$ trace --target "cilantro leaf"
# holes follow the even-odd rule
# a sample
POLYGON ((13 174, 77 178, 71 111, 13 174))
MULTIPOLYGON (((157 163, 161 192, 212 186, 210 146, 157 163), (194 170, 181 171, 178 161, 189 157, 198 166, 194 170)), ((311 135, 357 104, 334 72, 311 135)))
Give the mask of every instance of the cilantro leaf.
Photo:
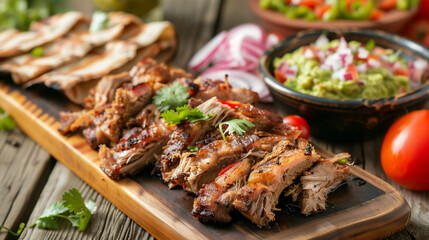
POLYGON ((43 56, 43 48, 39 46, 40 47, 37 47, 33 49, 32 48, 31 55, 34 57, 39 57, 43 56))
POLYGON ((187 147, 188 151, 191 152, 197 152, 199 150, 198 146, 195 145, 191 145, 187 147))
POLYGON ((372 51, 375 46, 375 41, 372 39, 370 39, 367 43, 365 47, 365 49, 369 51, 370 52, 372 51))
POLYGON ((170 109, 161 113, 161 117, 163 117, 167 123, 172 124, 179 124, 183 121, 188 120, 192 122, 209 119, 212 115, 213 114, 205 115, 197 108, 194 108, 189 110, 189 106, 190 105, 186 104, 184 106, 176 108, 176 111, 170 109))
POLYGON ((95 11, 92 16, 91 25, 90 23, 89 31, 92 33, 97 32, 106 28, 108 24, 108 18, 107 13, 100 11, 95 11))
POLYGON ((68 207, 70 212, 75 214, 75 215, 79 216, 80 219, 79 224, 79 230, 84 232, 86 228, 91 216, 91 212, 86 206, 80 193, 74 188, 69 191, 70 192, 65 192, 62 196, 63 201, 65 206, 68 207))
POLYGON ((15 126, 15 124, 11 116, 1 108, 0 109, 0 130, 12 130, 15 126))
POLYGON ((391 63, 392 63, 398 60, 399 57, 402 52, 403 51, 399 50, 397 51, 393 54, 388 56, 388 62, 391 63))
POLYGON ((223 138, 226 142, 226 139, 225 134, 230 133, 228 134, 236 133, 236 134, 241 136, 242 135, 247 131, 248 127, 254 127, 254 124, 251 122, 247 120, 243 119, 233 119, 228 121, 220 123, 219 126, 220 131, 223 138), (222 126, 225 124, 229 125, 228 126, 224 133, 222 126))
POLYGON ((95 202, 91 199, 85 202, 84 202, 82 197, 80 193, 74 188, 69 191, 70 192, 65 192, 62 196, 63 201, 56 202, 50 205, 44 212, 37 220, 34 224, 30 225, 29 228, 32 228, 37 225, 38 228, 45 229, 49 229, 53 230, 58 229, 58 218, 66 219, 70 221, 74 227, 78 227, 80 231, 84 231, 86 228, 92 214, 96 211, 96 207, 95 202))
POLYGON ((188 87, 180 84, 181 83, 175 82, 168 87, 158 90, 153 98, 153 102, 158 108, 161 112, 167 111, 167 110, 171 109, 175 109, 180 106, 182 106, 187 103, 189 96, 188 91, 188 87))
POLYGON ((19 237, 23 230, 25 226, 25 223, 21 223, 19 226, 19 227, 16 233, 12 231, 12 230, 4 226, 0 225, 0 229, 6 229, 10 234, 14 236, 19 237))

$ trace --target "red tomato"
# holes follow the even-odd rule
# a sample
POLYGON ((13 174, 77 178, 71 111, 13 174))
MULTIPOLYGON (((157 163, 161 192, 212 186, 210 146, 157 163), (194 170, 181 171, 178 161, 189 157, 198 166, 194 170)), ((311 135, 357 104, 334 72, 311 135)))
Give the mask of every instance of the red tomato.
POLYGON ((381 150, 381 164, 387 176, 400 185, 407 188, 415 190, 429 190, 429 156, 428 152, 429 144, 429 110, 420 110, 411 112, 400 118, 391 126, 384 138, 381 150))
POLYGON ((303 118, 297 115, 290 115, 283 118, 283 122, 286 123, 290 124, 297 127, 301 132, 300 137, 307 139, 309 138, 310 134, 310 128, 306 120, 303 118))
POLYGON ((429 1, 427 0, 420 0, 420 4, 418 8, 418 11, 415 17, 415 19, 429 19, 429 14, 428 16, 429 8, 429 1))
POLYGON ((277 69, 274 71, 275 77, 280 81, 278 82, 283 83, 287 81, 286 77, 277 69))

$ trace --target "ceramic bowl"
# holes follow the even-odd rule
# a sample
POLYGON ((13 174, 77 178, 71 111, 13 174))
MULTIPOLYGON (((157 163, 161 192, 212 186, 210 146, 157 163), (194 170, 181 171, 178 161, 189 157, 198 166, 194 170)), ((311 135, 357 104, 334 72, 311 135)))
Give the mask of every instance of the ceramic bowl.
POLYGON ((340 100, 317 97, 309 95, 287 88, 274 78, 272 60, 305 45, 312 43, 324 32, 329 39, 334 39, 344 36, 347 41, 354 40, 365 42, 373 39, 378 46, 402 51, 401 57, 407 60, 414 60, 418 58, 429 60, 429 50, 423 46, 419 44, 401 37, 380 31, 351 29, 338 31, 311 31, 301 32, 286 39, 278 45, 266 51, 259 61, 259 69, 265 82, 268 86, 278 108, 282 110, 284 115, 295 114, 303 116, 310 124, 312 135, 320 137, 341 140, 352 140, 365 138, 386 129, 398 117, 410 111, 423 108, 429 97, 429 81, 413 91, 394 97, 370 100, 365 99, 349 100, 340 100))
POLYGON ((303 30, 314 29, 331 29, 350 28, 373 29, 377 29, 393 33, 397 33, 402 30, 415 14, 417 10, 409 11, 392 10, 388 12, 377 21, 350 21, 346 20, 324 21, 308 21, 301 19, 289 19, 282 13, 272 10, 263 9, 259 5, 259 0, 248 0, 251 9, 255 15, 259 17, 263 25, 270 31, 282 34, 284 36, 289 36, 303 30))

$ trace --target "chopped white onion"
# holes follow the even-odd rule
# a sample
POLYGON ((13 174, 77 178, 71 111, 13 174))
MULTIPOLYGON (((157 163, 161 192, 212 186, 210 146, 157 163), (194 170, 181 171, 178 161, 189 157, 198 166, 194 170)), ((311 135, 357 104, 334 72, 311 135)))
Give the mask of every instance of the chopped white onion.
POLYGON ((377 60, 370 58, 368 61, 369 66, 373 67, 374 68, 379 68, 381 65, 381 63, 377 60))
POLYGON ((420 70, 425 70, 428 66, 428 65, 427 61, 420 59, 419 59, 415 61, 414 62, 415 69, 420 70))
POLYGON ((312 50, 308 48, 307 48, 304 53, 304 57, 308 59, 312 59, 314 58, 314 54, 312 50))
POLYGON ((364 48, 360 47, 359 49, 358 47, 357 56, 358 58, 363 59, 367 59, 370 53, 369 52, 369 51, 364 48))
POLYGON ((325 46, 329 44, 329 39, 323 34, 319 36, 315 43, 315 47, 316 46, 320 48, 325 46))

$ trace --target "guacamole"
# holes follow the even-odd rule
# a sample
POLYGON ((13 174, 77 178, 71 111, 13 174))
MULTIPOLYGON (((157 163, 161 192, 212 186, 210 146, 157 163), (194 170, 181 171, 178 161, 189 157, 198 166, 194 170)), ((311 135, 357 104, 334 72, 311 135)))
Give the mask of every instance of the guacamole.
POLYGON ((400 57, 401 52, 382 48, 375 45, 373 41, 364 44, 356 41, 345 42, 344 38, 329 41, 323 34, 314 44, 302 47, 294 51, 274 60, 275 75, 277 79, 287 87, 303 93, 319 97, 338 99, 373 99, 390 97, 410 90, 412 87, 420 84, 420 79, 418 79, 427 66, 427 62, 415 64, 411 62, 408 63, 400 57))

